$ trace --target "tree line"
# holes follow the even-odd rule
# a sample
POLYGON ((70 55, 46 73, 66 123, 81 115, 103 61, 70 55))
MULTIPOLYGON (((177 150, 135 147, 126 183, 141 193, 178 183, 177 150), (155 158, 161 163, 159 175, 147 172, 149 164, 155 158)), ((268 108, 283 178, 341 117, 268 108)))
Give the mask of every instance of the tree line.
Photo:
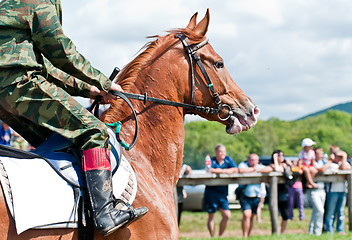
POLYGON ((207 153, 214 157, 214 146, 220 143, 225 145, 227 150, 227 155, 231 156, 237 164, 245 160, 249 153, 256 153, 259 155, 271 155, 274 149, 280 149, 288 156, 297 156, 301 149, 301 139, 308 137, 317 143, 316 147, 322 147, 326 153, 329 149, 329 146, 333 144, 337 145, 349 154, 352 154, 352 115, 348 113, 339 111, 332 110, 323 114, 316 116, 294 121, 285 121, 274 118, 265 121, 259 120, 256 126, 249 131, 240 133, 236 135, 228 135, 225 131, 225 126, 217 122, 201 121, 190 122, 185 124, 185 134, 184 163, 188 164, 194 169, 199 169, 204 168, 204 160, 207 153))

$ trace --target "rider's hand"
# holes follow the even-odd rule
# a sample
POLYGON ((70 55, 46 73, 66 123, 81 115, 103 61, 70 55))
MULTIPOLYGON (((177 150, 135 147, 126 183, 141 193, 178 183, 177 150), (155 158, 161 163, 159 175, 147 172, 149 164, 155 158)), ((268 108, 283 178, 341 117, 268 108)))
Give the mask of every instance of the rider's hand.
POLYGON ((100 96, 100 92, 101 92, 97 87, 93 86, 91 86, 90 91, 89 97, 92 99, 95 99, 99 94, 100 96))
POLYGON ((120 85, 116 84, 117 83, 112 83, 110 90, 119 91, 120 92, 124 92, 120 85))
MULTIPOLYGON (((102 96, 102 100, 99 102, 102 104, 106 104, 110 101, 108 100, 115 100, 118 98, 110 93, 107 93, 103 91, 98 89, 97 87, 93 86, 91 86, 90 91, 90 98, 94 99, 95 98, 99 95, 102 96)), ((123 92, 123 91, 120 85, 116 84, 117 83, 112 83, 110 90, 113 90, 123 92)))
MULTIPOLYGON (((118 97, 114 95, 109 92, 110 93, 105 93, 104 91, 105 95, 101 95, 103 96, 103 100, 105 104, 108 103, 109 100, 116 100, 117 98, 118 97)), ((116 84, 117 83, 112 83, 110 90, 118 91, 120 92, 124 92, 120 85, 116 84)))

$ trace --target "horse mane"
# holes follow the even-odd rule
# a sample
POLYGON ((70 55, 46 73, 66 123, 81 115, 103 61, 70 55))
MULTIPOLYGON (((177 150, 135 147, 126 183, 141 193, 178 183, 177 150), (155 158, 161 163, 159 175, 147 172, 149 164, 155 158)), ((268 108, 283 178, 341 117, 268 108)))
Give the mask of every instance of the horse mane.
MULTIPOLYGON (((134 92, 130 91, 136 80, 140 71, 144 68, 148 67, 152 63, 166 51, 173 44, 179 40, 174 37, 178 34, 184 34, 189 40, 189 44, 197 43, 203 41, 206 37, 195 34, 191 29, 187 28, 179 28, 168 31, 167 30, 168 34, 164 36, 157 35, 148 37, 149 38, 156 38, 156 40, 147 43, 139 50, 140 54, 132 61, 125 66, 120 73, 116 79, 116 83, 120 85, 125 92, 134 92)), ((109 114, 109 122, 111 119, 115 119, 119 110, 119 107, 121 103, 121 99, 109 102, 111 106, 107 114, 103 114, 105 120, 109 114)))
POLYGON ((176 41, 175 36, 178 34, 185 34, 189 40, 190 44, 202 41, 206 37, 194 34, 192 30, 187 28, 183 28, 181 29, 168 30, 169 34, 163 37, 157 35, 148 37, 149 38, 156 38, 156 40, 147 43, 139 50, 140 54, 132 61, 123 68, 116 81, 122 87, 124 91, 128 92, 135 81, 138 75, 139 71, 148 66, 154 61, 157 56, 160 56, 160 53, 164 52, 171 45, 176 41), (167 41, 170 41, 170 44, 163 44, 167 41))

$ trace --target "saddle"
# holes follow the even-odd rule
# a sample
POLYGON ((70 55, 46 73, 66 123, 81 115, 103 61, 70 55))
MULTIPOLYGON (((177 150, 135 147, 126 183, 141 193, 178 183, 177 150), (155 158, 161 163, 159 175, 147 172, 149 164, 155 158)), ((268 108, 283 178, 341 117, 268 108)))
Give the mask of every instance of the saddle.
MULTIPOLYGON (((28 229, 35 228, 76 228, 87 220, 82 213, 87 210, 84 203, 85 187, 81 162, 81 155, 79 150, 75 148, 72 142, 58 134, 54 134, 34 150, 29 152, 2 145, 0 145, 0 180, 8 207, 11 214, 15 221, 18 234, 28 229)), ((137 189, 137 181, 133 170, 129 163, 121 153, 121 147, 116 138, 115 132, 110 128, 108 129, 111 151, 110 157, 111 162, 113 189, 113 193, 115 197, 131 204, 135 197, 137 189)), ((125 205, 121 204, 115 207, 121 209, 126 209, 125 205)))

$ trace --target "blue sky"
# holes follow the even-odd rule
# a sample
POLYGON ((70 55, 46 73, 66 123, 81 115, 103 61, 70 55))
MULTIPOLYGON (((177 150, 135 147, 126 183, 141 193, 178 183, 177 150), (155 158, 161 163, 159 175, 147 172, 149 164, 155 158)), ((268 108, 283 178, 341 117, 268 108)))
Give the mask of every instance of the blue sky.
POLYGON ((163 36, 167 30, 186 26, 194 12, 199 12, 199 19, 203 17, 207 8, 210 9, 211 20, 207 35, 211 44, 224 60, 227 68, 235 81, 242 89, 261 109, 260 119, 265 120, 274 117, 284 120, 293 120, 305 115, 339 103, 352 101, 352 2, 348 0, 226 0, 219 1, 207 0, 151 0, 147 1, 141 0, 62 0, 63 10, 63 23, 65 34, 73 40, 78 50, 90 60, 94 66, 108 76, 116 65, 121 68, 134 58, 141 47, 148 41, 145 37, 158 34, 163 36))

